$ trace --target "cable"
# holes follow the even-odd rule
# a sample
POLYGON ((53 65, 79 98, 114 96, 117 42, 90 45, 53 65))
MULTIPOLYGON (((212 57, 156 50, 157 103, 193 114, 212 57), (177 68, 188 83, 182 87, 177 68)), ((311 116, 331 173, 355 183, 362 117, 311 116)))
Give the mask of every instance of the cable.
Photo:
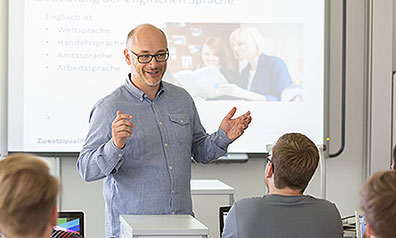
POLYGON ((346 21, 347 11, 346 12, 347 5, 346 0, 343 0, 343 14, 342 45, 342 95, 341 116, 341 142, 339 150, 335 153, 333 154, 329 154, 330 159, 331 158, 339 156, 343 151, 345 147, 345 127, 346 95, 346 27, 347 19, 346 21))

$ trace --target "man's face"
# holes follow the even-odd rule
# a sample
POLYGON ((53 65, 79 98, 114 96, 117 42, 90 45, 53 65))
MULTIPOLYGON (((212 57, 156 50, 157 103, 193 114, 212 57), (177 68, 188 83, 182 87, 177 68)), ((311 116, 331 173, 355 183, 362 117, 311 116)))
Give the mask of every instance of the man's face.
MULTIPOLYGON (((138 88, 143 89, 153 87, 157 87, 160 83, 163 76, 166 70, 167 62, 157 62, 154 56, 149 63, 139 63, 136 56, 129 51, 128 51, 131 61, 131 65, 132 81, 138 88)), ((135 35, 132 40, 132 45, 131 50, 139 56, 142 55, 154 55, 168 52, 167 51, 167 42, 165 36, 159 31, 156 29, 151 28, 147 29, 143 29, 135 33, 135 35)))

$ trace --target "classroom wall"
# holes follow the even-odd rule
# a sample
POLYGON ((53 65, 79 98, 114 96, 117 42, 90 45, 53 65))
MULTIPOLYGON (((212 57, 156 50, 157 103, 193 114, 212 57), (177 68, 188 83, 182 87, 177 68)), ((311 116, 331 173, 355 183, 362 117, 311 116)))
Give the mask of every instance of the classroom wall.
MULTIPOLYGON (((396 30, 393 30, 393 61, 393 70, 395 73, 396 69, 396 30)), ((393 29, 395 29, 396 27, 396 0, 393 0, 393 29)))
POLYGON ((7 151, 6 138, 6 130, 7 126, 6 121, 6 112, 7 90, 7 63, 6 65, 7 59, 7 20, 8 16, 7 7, 7 0, 0 0, 0 158, 5 155, 6 155, 7 151))
MULTIPOLYGON (((359 195, 358 191, 366 175, 367 141, 366 135, 367 127, 367 83, 365 79, 365 7, 365 1, 357 0, 348 0, 348 14, 347 43, 348 47, 347 62, 346 146, 344 151, 339 157, 326 160, 327 188, 327 198, 336 204, 340 211, 342 216, 352 215, 354 210, 358 209, 359 203, 359 195)), ((104 203, 102 195, 102 181, 84 183, 78 174, 75 167, 76 158, 64 157, 61 161, 61 178, 63 189, 60 207, 66 210, 84 210, 86 214, 87 237, 104 238, 104 203)), ((193 163, 192 170, 192 178, 217 178, 235 188, 235 199, 253 196, 260 196, 264 193, 263 172, 265 164, 263 159, 254 158, 245 163, 199 165, 193 163)), ((342 0, 330 2, 330 38, 330 75, 329 92, 330 98, 329 107, 330 153, 334 153, 338 150, 340 142, 341 68, 341 12, 342 0)), ((194 198, 194 209, 198 216, 211 216, 204 222, 211 230, 211 237, 217 237, 217 211, 213 211, 213 207, 205 205, 206 201, 201 198, 194 198), (211 214, 216 214, 214 219, 211 214)), ((5 130, 5 104, 3 100, 6 94, 5 60, 5 52, 1 49, 0 62, 0 116, 1 130, 5 130)), ((0 11, 0 34, 1 44, 0 49, 4 48, 5 31, 6 25, 4 17, 7 0, 1 0, 0 11)), ((307 190, 307 194, 320 195, 319 175, 315 174, 314 178, 307 190)), ((207 198, 214 199, 215 203, 224 203, 228 201, 221 198, 207 198)), ((4 146, 5 140, 0 137, 0 143, 4 146)), ((396 69, 395 62, 392 66, 396 69)), ((380 140, 373 143, 381 143, 380 140)))
POLYGON ((384 168, 389 169, 392 146, 392 47, 393 19, 392 15, 393 5, 393 0, 383 0, 381 1, 372 1, 373 8, 372 15, 372 33, 369 42, 369 51, 370 59, 368 69, 368 102, 367 106, 368 110, 368 134, 367 152, 368 156, 367 171, 369 175, 384 168))

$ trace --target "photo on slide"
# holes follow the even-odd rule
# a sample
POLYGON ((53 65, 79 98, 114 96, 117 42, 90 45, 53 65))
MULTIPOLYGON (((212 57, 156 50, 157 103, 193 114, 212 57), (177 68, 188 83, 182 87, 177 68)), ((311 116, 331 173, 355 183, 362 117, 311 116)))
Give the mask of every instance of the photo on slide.
POLYGON ((264 101, 303 102, 303 47, 302 49, 303 24, 274 24, 209 23, 178 23, 165 23, 164 29, 167 34, 170 54, 169 69, 166 80, 183 87, 196 99, 211 100, 233 100, 264 101))

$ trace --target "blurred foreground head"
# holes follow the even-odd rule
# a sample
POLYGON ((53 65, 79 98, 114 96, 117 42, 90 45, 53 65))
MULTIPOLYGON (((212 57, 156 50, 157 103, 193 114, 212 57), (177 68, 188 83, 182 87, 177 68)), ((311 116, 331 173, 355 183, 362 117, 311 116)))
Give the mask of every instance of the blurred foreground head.
POLYGON ((4 237, 22 237, 26 238, 31 237, 50 237, 53 228, 56 224, 57 214, 56 202, 59 189, 59 184, 56 178, 49 174, 49 168, 45 162, 38 157, 31 154, 14 154, 0 161, 0 231, 4 237))
POLYGON ((395 231, 394 227, 396 223, 396 171, 382 171, 374 174, 364 185, 361 191, 361 201, 362 205, 361 207, 364 213, 367 224, 366 233, 369 237, 384 238, 388 238, 395 237, 395 231))

